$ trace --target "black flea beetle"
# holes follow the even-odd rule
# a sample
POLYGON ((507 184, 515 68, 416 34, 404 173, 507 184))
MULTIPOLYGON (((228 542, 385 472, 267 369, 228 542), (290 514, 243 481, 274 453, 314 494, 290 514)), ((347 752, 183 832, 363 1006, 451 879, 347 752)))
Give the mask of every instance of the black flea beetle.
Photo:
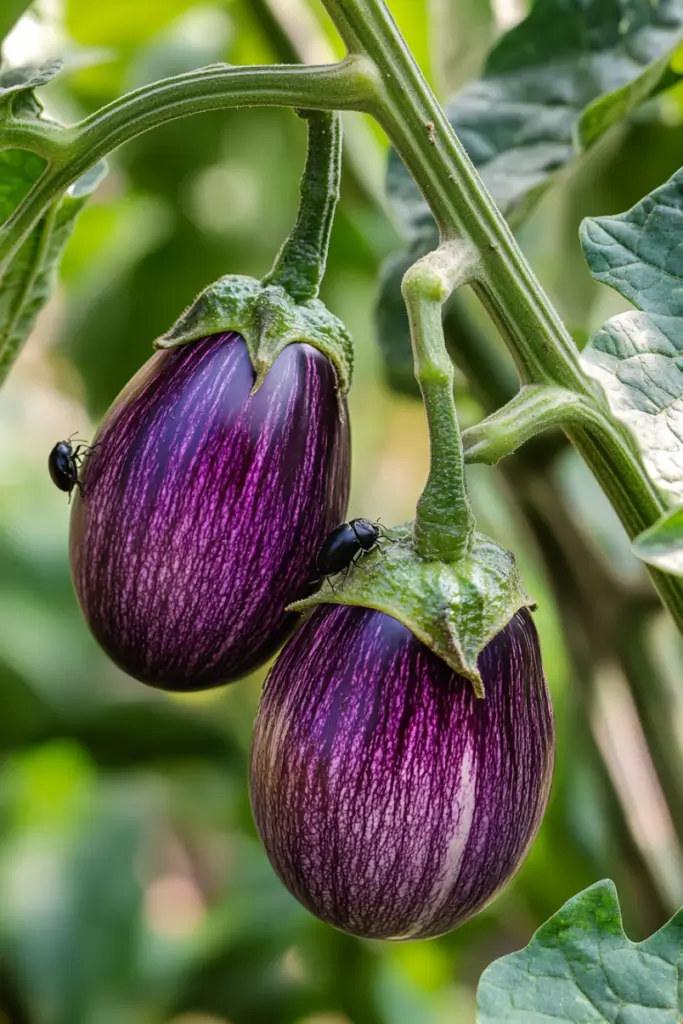
POLYGON ((79 470, 83 460, 94 448, 84 444, 79 444, 74 448, 72 444, 72 438, 58 442, 51 451, 48 460, 48 467, 51 479, 58 489, 69 494, 70 499, 74 488, 78 487, 82 496, 83 490, 79 478, 79 470))
POLYGON ((316 563, 316 570, 320 577, 329 577, 341 572, 347 573, 351 566, 356 564, 358 557, 380 546, 379 541, 381 530, 380 524, 361 518, 340 525, 327 536, 318 553, 316 563))

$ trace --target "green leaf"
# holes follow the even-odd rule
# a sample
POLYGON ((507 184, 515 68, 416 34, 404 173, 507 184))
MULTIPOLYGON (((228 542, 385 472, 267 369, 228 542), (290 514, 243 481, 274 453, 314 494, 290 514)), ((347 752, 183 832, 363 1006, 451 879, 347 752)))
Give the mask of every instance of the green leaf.
POLYGON ((39 118, 43 109, 42 104, 35 94, 35 89, 45 85, 61 71, 62 61, 57 59, 41 66, 35 65, 6 69, 0 73, 0 118, 11 113, 20 118, 39 118))
POLYGON ((587 149, 596 142, 612 126, 625 118, 636 108, 654 96, 678 83, 680 76, 670 68, 672 52, 668 50, 660 60, 653 61, 644 71, 621 88, 597 99, 587 107, 581 116, 577 128, 577 138, 582 148, 587 149))
MULTIPOLYGON (((671 57, 680 42, 683 29, 683 2, 674 0, 537 0, 527 18, 503 37, 491 53, 482 76, 457 94, 447 107, 448 117, 505 216, 519 222, 559 172, 584 147, 591 145, 611 126, 660 89, 671 57)), ((396 155, 391 156, 387 186, 408 238, 422 237, 431 247, 434 234, 432 218, 420 193, 396 155)))
POLYGON ((683 247, 680 242, 683 225, 683 171, 678 171, 669 181, 642 200, 626 213, 609 217, 590 218, 584 221, 581 230, 581 241, 591 273, 599 281, 616 290, 640 310, 662 315, 680 317, 683 313, 683 247))
POLYGON ((652 527, 640 535, 633 544, 633 550, 640 559, 666 572, 676 575, 683 576, 683 509, 679 508, 672 513, 662 518, 652 527))
POLYGON ((624 933, 616 890, 612 881, 602 881, 572 899, 538 931, 527 948, 496 961, 483 973, 478 992, 478 1024, 597 1024, 677 1024, 683 1011, 683 992, 679 992, 679 973, 683 963, 683 911, 679 912, 666 926, 649 939, 640 943, 632 943, 624 933))
MULTIPOLYGON (((22 345, 29 335, 40 311, 49 299, 54 283, 60 257, 73 229, 76 218, 91 192, 106 172, 106 164, 102 161, 85 173, 39 223, 14 258, 3 277, 0 295, 0 383, 8 373, 22 345)), ((0 219, 8 215, 40 172, 43 164, 33 154, 13 151, 1 155, 13 158, 13 174, 1 175, 0 198, 0 219)), ((0 173, 3 162, 0 158, 0 173)))
POLYGON ((613 414, 631 430, 652 481, 668 499, 683 502, 683 300, 683 246, 680 241, 683 224, 683 171, 679 171, 666 183, 623 215, 584 220, 580 238, 593 277, 617 290, 639 309, 614 317, 597 332, 583 352, 582 361, 587 372, 602 385, 613 414))

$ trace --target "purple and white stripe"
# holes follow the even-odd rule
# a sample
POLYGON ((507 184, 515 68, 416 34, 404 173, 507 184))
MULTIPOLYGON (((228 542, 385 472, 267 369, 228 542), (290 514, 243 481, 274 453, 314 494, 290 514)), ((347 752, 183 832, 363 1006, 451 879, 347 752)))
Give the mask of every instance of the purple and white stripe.
POLYGON ((286 346, 255 395, 250 394, 255 378, 245 343, 237 333, 215 335, 153 356, 126 387, 106 415, 83 473, 84 498, 75 500, 71 523, 71 562, 74 585, 86 619, 98 642, 125 671, 146 683, 171 690, 200 690, 239 678, 271 656, 285 640, 297 619, 284 606, 303 595, 312 578, 317 550, 327 533, 344 519, 348 499, 350 451, 347 416, 341 416, 334 369, 325 356, 305 343, 286 346))
POLYGON ((269 674, 257 719, 252 750, 251 797, 256 824, 273 866, 289 890, 314 914, 339 928, 364 937, 391 939, 429 938, 449 931, 481 909, 513 875, 524 857, 540 825, 549 794, 554 756, 554 726, 535 627, 527 609, 520 611, 480 655, 479 665, 486 689, 486 700, 476 700, 470 682, 456 674, 398 621, 380 612, 354 606, 320 606, 289 642, 269 674))

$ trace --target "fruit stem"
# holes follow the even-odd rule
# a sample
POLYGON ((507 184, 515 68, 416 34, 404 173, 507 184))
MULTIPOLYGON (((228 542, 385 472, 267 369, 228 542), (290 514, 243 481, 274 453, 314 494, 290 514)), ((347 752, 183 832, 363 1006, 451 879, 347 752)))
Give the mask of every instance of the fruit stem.
POLYGON ((475 279, 480 263, 478 253, 473 247, 454 242, 447 242, 415 263, 403 277, 402 290, 409 317, 416 378, 420 387, 428 421, 430 440, 430 469, 427 483, 417 506, 413 537, 416 550, 424 559, 454 562, 468 556, 471 547, 474 523, 466 481, 463 448, 454 397, 454 368, 446 347, 442 321, 442 306, 456 288, 475 279))
POLYGON ((300 203, 296 223, 282 247, 270 272, 263 280, 264 285, 274 284, 283 287, 298 304, 317 298, 325 269, 334 214, 338 200, 341 174, 342 134, 341 116, 336 112, 303 110, 296 112, 308 122, 308 149, 306 162, 300 185, 300 203))

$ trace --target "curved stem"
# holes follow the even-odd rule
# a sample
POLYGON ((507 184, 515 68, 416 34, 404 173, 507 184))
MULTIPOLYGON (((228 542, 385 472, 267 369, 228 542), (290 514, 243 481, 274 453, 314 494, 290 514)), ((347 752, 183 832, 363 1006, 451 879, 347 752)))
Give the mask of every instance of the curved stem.
POLYGON ((50 206, 93 164, 120 145, 161 124, 191 114, 237 106, 286 106, 316 109, 369 109, 376 86, 374 68, 363 57, 348 57, 338 64, 318 66, 298 66, 280 65, 245 67, 215 65, 146 86, 122 97, 77 124, 62 130, 62 144, 43 174, 0 230, 0 277, 20 246, 50 206))
POLYGON ((325 270, 330 238, 340 188, 342 149, 342 124, 340 115, 336 112, 298 111, 308 122, 308 153, 300 188, 300 203, 296 224, 283 246, 271 271, 263 280, 264 285, 272 284, 282 286, 296 302, 301 303, 317 298, 325 270))
POLYGON ((450 241, 415 263, 404 275, 402 289, 409 317, 416 376, 422 395, 428 420, 431 456, 428 481, 417 506, 413 534, 416 551, 424 558, 430 560, 456 561, 468 555, 475 525, 466 483, 463 449, 453 392, 454 369, 445 344, 442 320, 442 306, 456 288, 474 278, 479 267, 479 255, 475 249, 450 241))
POLYGON ((12 119, 3 123, 0 129, 0 150, 23 149, 34 153, 50 161, 54 161, 64 157, 68 144, 68 139, 62 126, 47 121, 37 120, 32 122, 19 119, 12 119))
POLYGON ((547 430, 555 428, 579 427, 605 439, 609 445, 619 445, 621 440, 617 432, 595 403, 568 390, 544 385, 526 385, 507 404, 464 432, 463 443, 467 463, 482 463, 492 466, 515 452, 525 443, 547 430))

